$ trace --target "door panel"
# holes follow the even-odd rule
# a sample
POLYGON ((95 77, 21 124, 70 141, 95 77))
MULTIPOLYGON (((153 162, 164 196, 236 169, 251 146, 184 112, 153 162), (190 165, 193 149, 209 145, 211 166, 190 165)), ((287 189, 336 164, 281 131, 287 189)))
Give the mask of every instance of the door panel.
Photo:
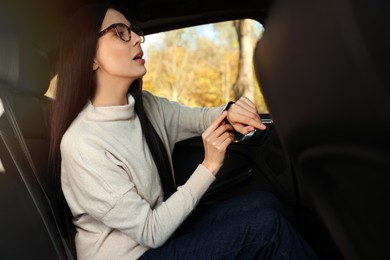
MULTIPOLYGON (((279 139, 273 127, 272 119, 267 125, 267 130, 256 135, 250 140, 237 143, 232 143, 229 147, 226 155, 225 162, 217 176, 217 180, 213 183, 203 199, 204 203, 216 200, 223 200, 237 195, 255 191, 270 191, 280 199, 282 203, 288 206, 294 206, 297 202, 293 175, 288 160, 285 156, 279 139)), ((204 155, 203 143, 201 137, 190 138, 176 144, 173 154, 173 159, 176 177, 177 186, 184 184, 189 177, 198 165, 203 161, 204 155)), ((261 114, 262 119, 269 119, 269 114, 261 114)))

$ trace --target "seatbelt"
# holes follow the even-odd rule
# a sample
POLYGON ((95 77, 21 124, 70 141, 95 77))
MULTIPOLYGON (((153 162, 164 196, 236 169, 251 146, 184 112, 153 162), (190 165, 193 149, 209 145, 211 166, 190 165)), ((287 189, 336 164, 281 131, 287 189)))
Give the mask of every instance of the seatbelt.
MULTIPOLYGON (((52 213, 54 217, 55 216, 50 200, 47 195, 38 177, 37 171, 34 164, 33 160, 22 133, 19 127, 17 122, 16 117, 9 102, 10 98, 8 94, 1 91, 0 94, 0 102, 2 102, 4 111, 9 123, 13 130, 16 138, 31 168, 36 180, 42 191, 52 213)), ((50 228, 47 223, 48 223, 46 215, 37 201, 24 177, 21 176, 34 203, 37 208, 40 215, 43 220, 45 226, 48 231, 50 230, 50 228)), ((69 249, 60 229, 56 218, 54 218, 55 225, 62 242, 65 252, 69 260, 74 260, 73 256, 69 249)), ((56 243, 53 243, 58 255, 61 256, 61 250, 56 245, 56 243)), ((55 239, 52 235, 52 233, 48 232, 52 240, 55 241, 55 239)))

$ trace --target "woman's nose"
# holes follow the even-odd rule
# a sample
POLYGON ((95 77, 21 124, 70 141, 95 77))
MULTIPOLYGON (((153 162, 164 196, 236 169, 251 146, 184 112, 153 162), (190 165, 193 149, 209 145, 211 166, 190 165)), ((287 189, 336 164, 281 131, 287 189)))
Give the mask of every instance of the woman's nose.
POLYGON ((132 31, 131 32, 131 38, 133 41, 132 43, 134 46, 141 43, 141 36, 140 36, 136 33, 132 31))

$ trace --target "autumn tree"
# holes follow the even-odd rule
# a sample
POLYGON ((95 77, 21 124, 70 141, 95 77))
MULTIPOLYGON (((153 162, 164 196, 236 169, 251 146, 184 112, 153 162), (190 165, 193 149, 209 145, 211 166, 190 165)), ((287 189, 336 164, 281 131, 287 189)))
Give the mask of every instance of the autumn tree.
POLYGON ((238 76, 239 68, 244 73, 251 74, 252 83, 243 82, 246 86, 242 87, 243 91, 253 88, 257 89, 253 95, 244 94, 254 100, 260 111, 265 112, 265 106, 253 77, 253 67, 252 62, 254 39, 251 47, 252 53, 248 59, 251 63, 246 67, 238 62, 246 55, 240 54, 240 48, 243 44, 239 44, 236 28, 232 21, 203 26, 183 29, 158 34, 161 39, 148 47, 146 51, 146 64, 148 72, 144 78, 144 88, 156 94, 189 106, 216 106, 237 98, 233 86, 237 83, 242 82, 242 76, 238 76), (246 87, 249 83, 250 87, 246 87))
POLYGON ((232 90, 232 84, 236 77, 238 65, 237 63, 238 55, 238 46, 237 37, 233 21, 227 21, 229 22, 216 23, 212 25, 216 34, 215 41, 217 41, 218 48, 215 50, 219 58, 218 62, 219 70, 221 77, 221 87, 223 95, 224 102, 230 101, 233 93, 232 90))
POLYGON ((224 102, 221 87, 221 67, 219 64, 222 59, 219 55, 225 55, 217 51, 218 49, 217 43, 208 37, 204 36, 195 36, 196 32, 195 28, 177 30, 168 32, 163 35, 159 44, 149 47, 147 53, 147 67, 149 72, 144 79, 144 83, 145 87, 154 92, 175 101, 189 105, 208 106, 214 106, 219 105, 224 102))
POLYGON ((255 38, 254 29, 254 21, 249 19, 242 19, 234 22, 238 39, 239 46, 239 50, 238 71, 237 78, 233 86, 234 94, 235 99, 239 99, 241 96, 245 96, 252 100, 255 100, 254 78, 253 71, 253 63, 254 45, 257 39, 255 38))

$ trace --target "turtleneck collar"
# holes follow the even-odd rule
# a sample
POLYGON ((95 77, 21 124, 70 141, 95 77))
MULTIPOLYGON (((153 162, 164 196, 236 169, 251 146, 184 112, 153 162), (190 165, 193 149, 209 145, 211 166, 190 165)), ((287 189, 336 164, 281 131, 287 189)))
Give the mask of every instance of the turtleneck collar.
POLYGON ((85 116, 88 120, 99 121, 117 121, 130 120, 135 118, 135 113, 134 109, 135 101, 132 95, 128 94, 128 104, 124 105, 112 106, 93 106, 90 100, 88 102, 86 106, 80 114, 85 116))

